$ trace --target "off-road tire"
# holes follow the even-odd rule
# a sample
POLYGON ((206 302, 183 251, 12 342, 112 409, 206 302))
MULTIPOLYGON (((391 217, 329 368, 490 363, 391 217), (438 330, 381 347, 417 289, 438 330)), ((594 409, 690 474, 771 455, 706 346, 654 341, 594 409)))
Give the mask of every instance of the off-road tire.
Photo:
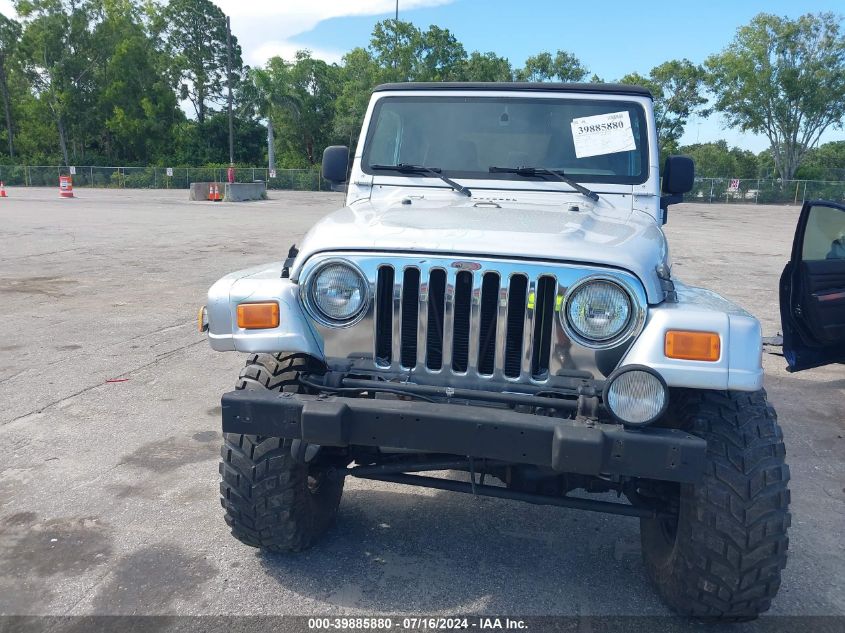
POLYGON ((315 372, 318 363, 310 356, 303 354, 290 354, 278 353, 276 354, 253 354, 249 356, 244 367, 240 372, 236 385, 236 389, 265 389, 273 391, 303 392, 307 390, 300 384, 299 380, 301 372, 315 372))
MULTIPOLYGON (((233 535, 244 544, 274 552, 302 551, 313 545, 334 522, 345 482, 341 473, 330 464, 321 462, 319 454, 312 463, 300 463, 292 458, 289 441, 280 438, 228 433, 224 435, 220 467, 221 481, 220 486, 222 506, 225 510, 225 519, 233 535)), ((277 391, 300 391, 299 373, 311 367, 314 361, 305 355, 257 354, 249 358, 237 381, 237 389, 267 389, 277 391)))
POLYGON ((642 552, 647 573, 666 603, 680 614, 701 618, 752 619, 768 609, 779 588, 787 558, 790 493, 788 489, 789 469, 786 464, 783 437, 774 409, 768 405, 764 391, 750 393, 687 390, 677 394, 671 413, 677 426, 707 440, 707 458, 703 480, 695 485, 684 484, 674 489, 678 492, 673 501, 678 513, 677 521, 641 519, 642 552))

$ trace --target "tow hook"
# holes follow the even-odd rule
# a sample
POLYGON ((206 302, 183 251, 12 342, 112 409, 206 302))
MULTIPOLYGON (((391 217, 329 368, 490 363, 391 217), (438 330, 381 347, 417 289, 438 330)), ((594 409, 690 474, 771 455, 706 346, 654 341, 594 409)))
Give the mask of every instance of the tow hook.
POLYGON ((578 390, 578 394, 576 414, 576 420, 591 426, 598 421, 599 400, 595 388, 589 385, 581 385, 578 390))
POLYGON ((311 462, 317 455, 321 449, 321 445, 307 443, 298 438, 291 441, 291 457, 298 463, 302 463, 303 464, 311 462))

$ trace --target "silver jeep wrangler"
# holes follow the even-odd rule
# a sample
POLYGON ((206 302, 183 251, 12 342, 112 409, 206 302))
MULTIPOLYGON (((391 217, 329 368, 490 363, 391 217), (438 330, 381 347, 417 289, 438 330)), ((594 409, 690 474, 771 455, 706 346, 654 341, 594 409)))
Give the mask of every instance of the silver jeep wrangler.
POLYGON ((235 390, 222 396, 222 502, 232 534, 244 543, 274 552, 309 548, 333 523, 347 476, 615 514, 639 518, 646 571, 667 604, 680 613, 704 617, 749 618, 769 608, 786 561, 789 493, 782 434, 762 387, 761 327, 753 315, 708 290, 686 286, 673 278, 663 226, 671 203, 679 202, 693 184, 693 161, 680 155, 667 157, 661 179, 652 98, 648 90, 619 84, 410 84, 379 85, 372 95, 356 152, 338 146, 325 149, 323 177, 346 187, 346 206, 317 223, 284 261, 227 275, 211 287, 200 323, 215 350, 250 353, 235 390))

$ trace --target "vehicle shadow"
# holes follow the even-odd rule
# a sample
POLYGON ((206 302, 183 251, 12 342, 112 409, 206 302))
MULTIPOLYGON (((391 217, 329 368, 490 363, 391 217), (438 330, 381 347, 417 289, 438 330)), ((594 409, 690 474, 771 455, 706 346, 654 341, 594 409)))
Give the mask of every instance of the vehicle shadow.
POLYGON ((636 519, 444 492, 348 480, 337 522, 324 539, 307 552, 290 555, 257 554, 266 574, 289 590, 339 611, 396 613, 562 615, 668 614, 647 581, 640 558, 639 527, 636 519))

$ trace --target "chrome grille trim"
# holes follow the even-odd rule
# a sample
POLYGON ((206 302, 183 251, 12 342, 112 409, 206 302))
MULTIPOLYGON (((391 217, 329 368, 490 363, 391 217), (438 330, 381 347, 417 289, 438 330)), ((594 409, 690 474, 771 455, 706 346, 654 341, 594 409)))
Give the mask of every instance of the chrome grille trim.
POLYGON ((417 349, 416 352, 416 367, 422 367, 426 366, 426 358, 428 343, 427 339, 428 333, 428 301, 431 272, 430 268, 424 264, 420 264, 418 267, 420 275, 419 280, 418 305, 417 349))
POLYGON ((643 286, 636 277, 624 271, 582 265, 537 263, 487 258, 460 259, 455 257, 349 253, 334 253, 312 257, 303 268, 301 283, 307 284, 311 272, 327 259, 348 259, 361 269, 371 285, 371 303, 361 321, 353 327, 335 328, 314 324, 323 341, 323 353, 329 359, 347 359, 356 370, 370 371, 387 376, 412 376, 416 382, 446 385, 483 385, 492 382, 503 384, 542 384, 559 371, 588 371, 598 378, 604 375, 597 367, 597 350, 586 347, 571 339, 561 325, 557 313, 569 288, 584 278, 596 275, 612 279, 627 289, 633 299, 635 324, 626 340, 619 342, 619 346, 627 345, 643 328, 647 303, 643 286), (552 295, 557 305, 553 308, 548 374, 539 378, 532 376, 538 295, 541 277, 550 277, 554 283, 552 295), (481 326, 480 319, 483 277, 487 273, 495 273, 499 279, 496 311, 495 355, 492 374, 479 374, 478 368, 481 326), (457 276, 463 269, 472 274, 469 340, 461 342, 468 346, 467 372, 453 371, 455 293, 457 276), (525 276, 523 322, 519 376, 507 376, 504 372, 505 351, 508 344, 508 312, 514 275, 525 276), (445 271, 443 313, 442 364, 438 370, 427 367, 429 319, 430 281, 432 272, 438 269, 445 271), (402 312, 405 275, 407 269, 419 270, 419 291, 416 297, 417 320, 415 365, 411 368, 402 364, 402 312), (393 281, 389 303, 392 313, 384 317, 390 319, 390 347, 390 365, 376 363, 376 356, 379 331, 377 327, 378 271, 382 266, 393 269, 393 281))
POLYGON ((467 366, 467 374, 472 375, 477 375, 479 347, 480 327, 480 319, 481 297, 483 277, 477 270, 472 273, 472 284, 470 298, 470 320, 468 353, 467 366))
POLYGON ((455 288, 457 273, 459 272, 455 267, 446 268, 446 279, 444 317, 444 323, 442 348, 442 360, 441 369, 436 373, 451 372, 453 347, 453 329, 451 325, 453 323, 454 315, 455 288))
MULTIPOLYGON (((525 315, 523 333, 523 348, 522 365, 520 378, 530 381, 532 374, 533 356, 536 304, 526 300, 525 315)), ((532 296, 536 297, 538 278, 528 277, 528 297, 532 296)))
POLYGON ((392 303, 393 309, 391 339, 391 369, 398 372, 401 368, 401 354, 400 352, 401 344, 402 304, 402 290, 404 283, 404 269, 394 267, 394 283, 392 293, 392 303))
POLYGON ((504 369, 505 351, 508 332, 507 333, 508 300, 510 289, 510 281, 513 275, 500 275, 497 302, 495 352, 493 376, 498 379, 504 379, 504 369))

